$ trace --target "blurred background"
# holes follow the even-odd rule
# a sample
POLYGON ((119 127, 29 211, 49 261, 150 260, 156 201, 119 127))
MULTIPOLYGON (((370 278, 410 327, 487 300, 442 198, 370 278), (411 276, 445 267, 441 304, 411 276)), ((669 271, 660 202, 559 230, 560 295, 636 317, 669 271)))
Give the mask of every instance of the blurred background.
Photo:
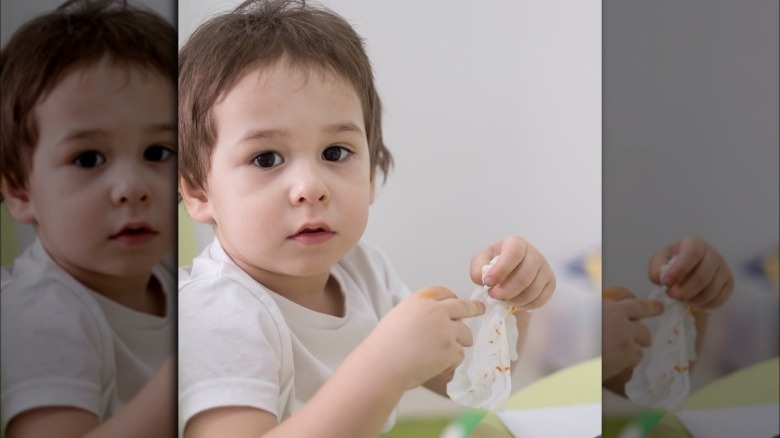
MULTIPOLYGON (((629 2, 603 1, 604 41, 603 224, 603 286, 622 285, 643 297, 653 290, 646 273, 649 257, 660 249, 686 235, 700 235, 721 252, 734 272, 736 287, 728 303, 711 313, 706 340, 692 377, 692 393, 730 373, 778 355, 778 256, 779 202, 778 57, 778 2, 734 2, 727 0, 629 2)), ((603 399, 604 418, 630 418, 642 409, 606 392, 603 399)))

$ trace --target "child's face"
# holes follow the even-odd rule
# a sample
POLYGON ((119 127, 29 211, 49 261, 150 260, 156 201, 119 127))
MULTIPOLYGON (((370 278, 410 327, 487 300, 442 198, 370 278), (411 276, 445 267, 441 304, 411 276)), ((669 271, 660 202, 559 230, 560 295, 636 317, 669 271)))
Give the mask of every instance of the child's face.
POLYGON ((324 274, 357 243, 366 226, 372 194, 372 182, 361 102, 352 86, 330 72, 289 67, 281 63, 269 68, 255 69, 245 76, 213 109, 218 128, 218 138, 212 154, 206 194, 206 215, 195 218, 213 221, 220 242, 236 263, 260 281, 269 281, 269 276, 305 277, 324 274))
POLYGON ((32 167, 28 182, 27 219, 37 223, 37 233, 51 256, 68 271, 83 270, 100 274, 123 276, 147 274, 172 248, 173 214, 175 203, 175 97, 172 85, 159 75, 135 69, 120 69, 104 61, 68 74, 34 110, 40 136, 32 157, 32 167))

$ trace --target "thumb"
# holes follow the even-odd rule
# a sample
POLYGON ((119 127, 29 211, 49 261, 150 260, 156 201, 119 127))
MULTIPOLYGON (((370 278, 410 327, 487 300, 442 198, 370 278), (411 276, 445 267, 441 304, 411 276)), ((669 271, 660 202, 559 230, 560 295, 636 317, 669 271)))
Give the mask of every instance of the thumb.
POLYGON ((675 254, 675 246, 671 245, 661 250, 652 257, 648 265, 648 278, 653 284, 662 285, 661 276, 661 269, 675 254))

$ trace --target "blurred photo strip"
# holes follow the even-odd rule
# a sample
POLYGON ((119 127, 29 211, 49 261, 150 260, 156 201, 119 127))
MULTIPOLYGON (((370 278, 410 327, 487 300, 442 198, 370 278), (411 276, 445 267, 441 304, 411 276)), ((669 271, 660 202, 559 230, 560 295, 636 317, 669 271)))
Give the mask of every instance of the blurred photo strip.
POLYGON ((775 437, 780 434, 778 349, 780 344, 778 283, 780 115, 778 111, 779 2, 717 0, 633 2, 604 1, 603 282, 603 437, 707 437, 712 436, 775 437))
POLYGON ((2 437, 175 437, 175 229, 177 147, 176 106, 177 57, 174 1, 88 0, 40 1, 2 0, 0 11, 2 16, 2 50, 0 54, 0 125, 2 258, 1 309, 2 437))

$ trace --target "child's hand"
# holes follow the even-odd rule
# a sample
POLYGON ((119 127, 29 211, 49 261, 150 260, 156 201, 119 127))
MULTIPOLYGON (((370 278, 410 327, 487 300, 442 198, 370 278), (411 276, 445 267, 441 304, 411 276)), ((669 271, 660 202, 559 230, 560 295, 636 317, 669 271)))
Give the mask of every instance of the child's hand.
POLYGON ((477 254, 471 261, 470 273, 472 281, 477 284, 482 284, 482 266, 488 264, 495 255, 501 256, 485 277, 485 285, 491 287, 489 294, 492 298, 503 300, 510 304, 526 310, 531 310, 541 307, 551 298, 556 286, 555 275, 545 258, 536 248, 521 237, 510 236, 477 254))
POLYGON ((714 309, 724 304, 732 292, 734 285, 733 275, 729 267, 719 252, 700 237, 685 237, 665 248, 651 258, 648 269, 648 276, 653 283, 659 285, 663 284, 668 287, 667 293, 669 297, 679 300, 691 306, 703 309, 714 309), (669 261, 674 256, 678 257, 665 273, 664 278, 660 278, 661 274, 661 267, 669 261))
POLYGON ((602 379, 607 380, 624 370, 631 369, 637 365, 642 357, 642 347, 648 347, 651 343, 651 335, 641 320, 650 317, 660 315, 663 311, 663 304, 657 301, 636 299, 634 295, 626 289, 621 287, 612 287, 604 290, 602 294, 603 301, 602 318, 602 379))
POLYGON ((384 369, 383 375, 389 378, 398 378, 408 389, 413 388, 446 371, 454 370, 464 358, 463 348, 471 346, 473 342, 472 334, 462 319, 480 315, 485 312, 485 305, 479 301, 459 299, 452 291, 442 287, 432 287, 422 289, 401 302, 383 317, 364 343, 366 347, 373 350, 373 363, 367 366, 376 366, 384 369))

